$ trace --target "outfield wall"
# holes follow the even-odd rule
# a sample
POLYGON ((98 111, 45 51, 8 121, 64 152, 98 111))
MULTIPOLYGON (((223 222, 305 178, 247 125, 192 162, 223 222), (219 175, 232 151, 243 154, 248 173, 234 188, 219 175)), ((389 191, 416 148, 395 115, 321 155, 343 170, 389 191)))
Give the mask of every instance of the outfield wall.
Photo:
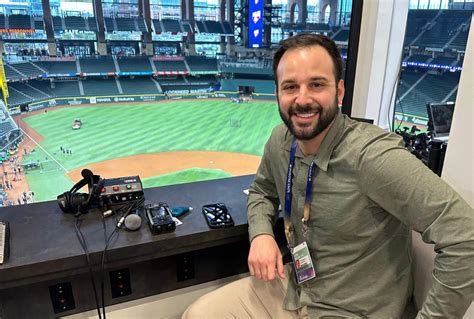
POLYGON ((255 88, 255 92, 259 94, 269 94, 274 96, 275 90, 275 82, 272 80, 246 79, 236 78, 231 79, 221 79, 221 86, 222 90, 227 91, 238 91, 239 86, 252 86, 255 88))
MULTIPOLYGON (((164 94, 150 94, 130 95, 108 96, 91 96, 69 97, 53 98, 29 103, 27 111, 33 111, 54 106, 95 104, 134 102, 147 102, 167 100, 190 99, 224 98, 239 97, 239 92, 235 91, 203 92, 191 92, 188 90, 181 90, 179 91, 171 91, 164 94)), ((274 100, 276 96, 272 93, 254 93, 253 98, 257 100, 274 100)), ((20 113, 20 107, 10 109, 10 114, 16 114, 20 113)))
POLYGON ((109 96, 103 96, 95 97, 91 96, 85 97, 73 97, 53 98, 35 102, 28 104, 28 110, 31 111, 37 110, 53 106, 66 105, 98 104, 109 103, 134 102, 143 102, 158 101, 166 99, 166 96, 163 94, 144 94, 140 95, 131 95, 109 96))

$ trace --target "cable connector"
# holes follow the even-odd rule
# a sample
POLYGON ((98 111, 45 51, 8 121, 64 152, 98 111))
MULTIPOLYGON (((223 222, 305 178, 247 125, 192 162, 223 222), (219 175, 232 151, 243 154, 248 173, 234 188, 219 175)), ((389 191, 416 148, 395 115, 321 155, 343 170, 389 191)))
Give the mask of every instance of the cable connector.
POLYGON ((108 210, 103 212, 103 217, 105 218, 110 216, 113 215, 113 211, 112 210, 108 210))
POLYGON ((117 224, 117 228, 120 228, 123 224, 124 222, 126 217, 124 215, 123 218, 122 216, 117 224))

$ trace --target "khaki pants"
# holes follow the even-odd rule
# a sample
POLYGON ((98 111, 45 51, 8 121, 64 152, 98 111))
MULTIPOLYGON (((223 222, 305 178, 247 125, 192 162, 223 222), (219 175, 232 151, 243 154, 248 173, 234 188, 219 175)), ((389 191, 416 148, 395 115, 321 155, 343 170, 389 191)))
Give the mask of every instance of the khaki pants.
POLYGON ((299 313, 302 311, 288 311, 283 308, 283 303, 286 293, 288 282, 289 268, 288 265, 285 269, 286 279, 283 280, 278 278, 269 282, 262 281, 250 276, 231 283, 201 297, 187 308, 182 317, 184 319, 198 319, 202 318, 207 319, 248 318, 262 319, 283 318, 306 318, 306 316, 299 313))

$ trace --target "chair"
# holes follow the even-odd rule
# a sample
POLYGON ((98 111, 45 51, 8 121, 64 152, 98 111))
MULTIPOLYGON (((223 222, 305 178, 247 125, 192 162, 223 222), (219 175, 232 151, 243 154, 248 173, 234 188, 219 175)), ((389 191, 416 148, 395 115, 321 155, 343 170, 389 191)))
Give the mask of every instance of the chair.
MULTIPOLYGON (((419 233, 413 231, 412 236, 413 273, 414 277, 414 296, 415 306, 419 309, 423 303, 432 284, 432 274, 434 266, 434 258, 436 254, 434 251, 434 245, 423 242, 419 233)), ((464 317, 464 319, 474 319, 474 304, 473 302, 464 317)))

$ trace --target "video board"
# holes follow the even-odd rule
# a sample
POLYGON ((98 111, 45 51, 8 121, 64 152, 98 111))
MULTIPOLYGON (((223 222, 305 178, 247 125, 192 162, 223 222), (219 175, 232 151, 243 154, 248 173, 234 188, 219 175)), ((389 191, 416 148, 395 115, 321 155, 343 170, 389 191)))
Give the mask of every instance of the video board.
POLYGON ((264 0, 249 0, 249 13, 248 36, 248 48, 258 48, 262 47, 263 39, 263 14, 264 0))

